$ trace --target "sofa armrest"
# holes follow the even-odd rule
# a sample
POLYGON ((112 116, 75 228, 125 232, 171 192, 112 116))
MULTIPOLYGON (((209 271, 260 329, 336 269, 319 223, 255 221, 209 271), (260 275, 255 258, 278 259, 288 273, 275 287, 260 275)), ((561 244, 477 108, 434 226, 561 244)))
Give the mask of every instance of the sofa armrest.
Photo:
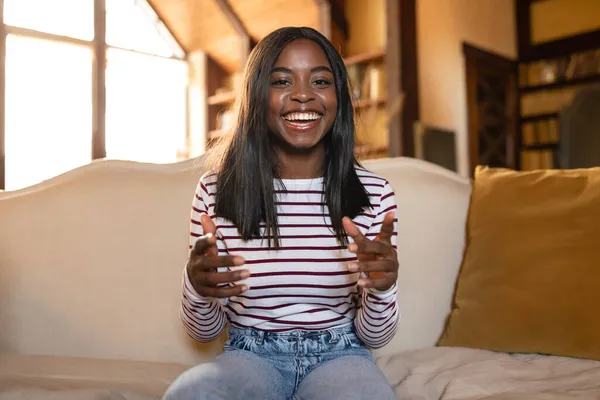
POLYGON ((397 334, 391 343, 383 348, 375 351, 375 355, 387 354, 432 346, 436 343, 443 330, 446 319, 450 311, 455 282, 462 259, 465 242, 466 218, 469 204, 471 189, 470 181, 448 170, 427 162, 410 158, 397 158, 375 160, 364 164, 367 168, 387 178, 395 190, 398 209, 398 255, 400 268, 398 282, 399 290, 398 297, 401 314, 401 319, 397 334))

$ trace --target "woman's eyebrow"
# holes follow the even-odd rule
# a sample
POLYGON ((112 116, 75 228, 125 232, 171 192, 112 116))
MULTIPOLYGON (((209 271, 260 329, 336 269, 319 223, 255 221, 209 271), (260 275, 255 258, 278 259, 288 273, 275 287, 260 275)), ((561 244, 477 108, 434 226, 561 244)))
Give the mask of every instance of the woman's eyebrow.
MULTIPOLYGON (((311 73, 320 72, 325 71, 333 74, 333 72, 330 67, 324 65, 322 66, 318 66, 314 67, 311 69, 311 73)), ((291 68, 285 67, 276 67, 272 68, 271 73, 281 72, 290 74, 293 72, 291 68)))
POLYGON ((328 72, 333 74, 333 72, 330 67, 326 66, 318 66, 311 69, 312 74, 313 73, 318 72, 324 72, 322 71, 328 72))
POLYGON ((285 67, 274 67, 273 69, 272 67, 271 73, 281 72, 288 73, 292 73, 292 69, 285 67))

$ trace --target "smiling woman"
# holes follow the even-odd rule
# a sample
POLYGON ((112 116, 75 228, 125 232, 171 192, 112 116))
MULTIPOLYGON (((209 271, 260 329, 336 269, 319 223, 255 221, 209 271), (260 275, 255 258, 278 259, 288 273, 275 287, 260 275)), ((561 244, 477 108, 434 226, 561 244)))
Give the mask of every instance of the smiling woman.
POLYGON ((247 63, 237 122, 232 134, 213 150, 217 164, 200 178, 193 198, 190 229, 190 257, 183 272, 182 321, 189 335, 202 343, 216 339, 230 323, 225 352, 212 362, 189 370, 173 383, 164 399, 307 399, 356 398, 395 399, 392 390, 367 349, 385 346, 395 335, 399 318, 396 301, 398 266, 396 251, 395 195, 388 181, 364 169, 355 159, 353 111, 344 63, 332 44, 315 29, 291 27, 275 30, 256 45, 247 63))

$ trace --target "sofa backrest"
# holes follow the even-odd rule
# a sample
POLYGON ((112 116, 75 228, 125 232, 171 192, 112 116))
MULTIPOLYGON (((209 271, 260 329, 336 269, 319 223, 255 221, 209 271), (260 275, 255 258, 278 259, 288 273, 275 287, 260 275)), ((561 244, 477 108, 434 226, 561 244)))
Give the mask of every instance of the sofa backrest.
MULTIPOLYGON (((173 362, 192 364, 211 358, 222 350, 222 339, 209 345, 199 345, 185 335, 179 320, 179 305, 181 293, 181 274, 188 252, 188 233, 191 201, 197 181, 204 171, 197 160, 161 165, 106 160, 92 163, 32 187, 18 191, 0 193, 0 352, 46 355, 173 362)), ((464 244, 464 227, 470 189, 469 182, 439 167, 414 159, 396 158, 365 162, 366 167, 388 178, 396 190, 399 208, 400 303, 403 316, 398 335, 382 352, 399 351, 433 345, 441 332, 444 320, 450 308, 450 299, 464 244)))

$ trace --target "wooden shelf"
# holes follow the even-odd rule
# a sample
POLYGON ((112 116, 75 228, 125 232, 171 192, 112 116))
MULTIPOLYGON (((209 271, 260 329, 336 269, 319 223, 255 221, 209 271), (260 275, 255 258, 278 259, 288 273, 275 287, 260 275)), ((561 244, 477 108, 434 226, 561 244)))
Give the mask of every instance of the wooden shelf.
POLYGON ((355 106, 356 109, 364 108, 383 105, 387 104, 387 98, 385 97, 380 97, 382 98, 374 99, 363 99, 359 100, 355 106))
POLYGON ((218 94, 208 97, 208 104, 211 105, 226 105, 235 101, 236 95, 233 91, 229 92, 223 93, 218 94))
POLYGON ((523 145, 521 146, 521 150, 523 151, 538 150, 546 150, 550 149, 551 150, 555 150, 559 148, 559 143, 539 143, 541 144, 523 145))
POLYGON ((525 123, 532 122, 554 119, 558 117, 558 113, 554 112, 555 113, 548 113, 540 114, 529 116, 521 117, 520 120, 521 123, 525 123))
POLYGON ((367 52, 345 58, 344 63, 348 66, 359 63, 368 62, 380 61, 384 59, 385 55, 385 50, 375 51, 367 52))
POLYGON ((526 86, 519 88, 520 92, 524 94, 547 90, 556 89, 583 84, 593 83, 600 82, 600 74, 597 74, 568 80, 564 80, 546 84, 534 85, 530 86, 526 86))

